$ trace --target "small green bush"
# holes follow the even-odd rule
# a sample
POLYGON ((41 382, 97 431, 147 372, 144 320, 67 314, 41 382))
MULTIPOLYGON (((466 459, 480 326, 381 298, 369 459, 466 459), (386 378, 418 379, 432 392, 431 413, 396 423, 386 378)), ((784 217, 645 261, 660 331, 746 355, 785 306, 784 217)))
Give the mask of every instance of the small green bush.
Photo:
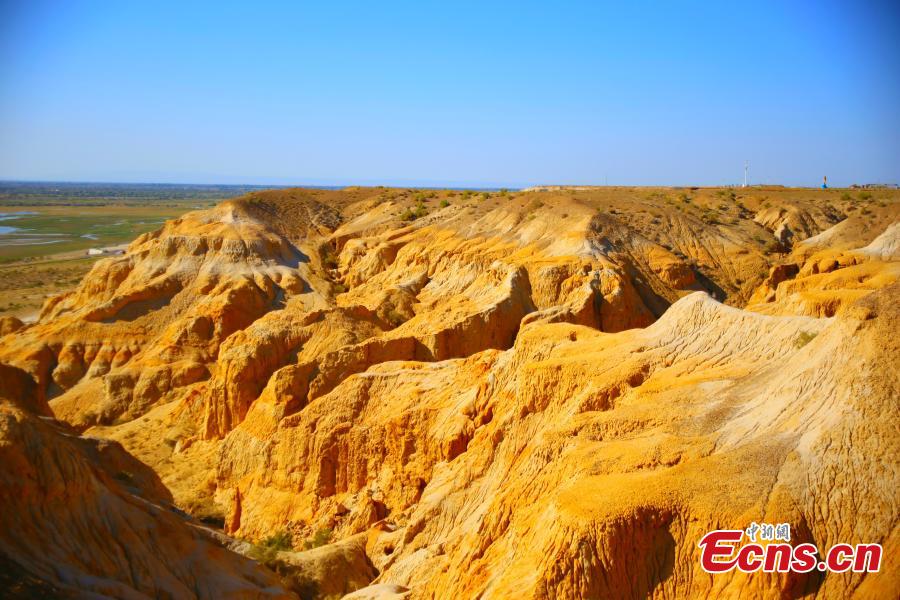
POLYGON ((817 333, 802 331, 795 339, 794 344, 797 349, 803 348, 806 345, 816 337, 817 333))
POLYGON ((449 201, 446 199, 442 199, 440 203, 440 207, 443 208, 445 208, 449 206, 449 201))
POLYGON ((293 549, 292 536, 288 531, 282 530, 264 539, 262 545, 266 547, 273 548, 279 551, 287 551, 293 549))
POLYGON ((401 220, 408 222, 410 222, 427 215, 428 213, 423 201, 419 200, 416 205, 415 209, 411 209, 407 208, 400 216, 401 220))
POLYGON ((268 566, 272 566, 279 551, 289 551, 293 550, 292 536, 287 530, 277 532, 254 545, 249 554, 250 557, 268 566))
POLYGON ((329 528, 322 528, 317 530, 312 538, 305 540, 304 546, 307 550, 326 545, 331 542, 333 535, 333 530, 329 528))

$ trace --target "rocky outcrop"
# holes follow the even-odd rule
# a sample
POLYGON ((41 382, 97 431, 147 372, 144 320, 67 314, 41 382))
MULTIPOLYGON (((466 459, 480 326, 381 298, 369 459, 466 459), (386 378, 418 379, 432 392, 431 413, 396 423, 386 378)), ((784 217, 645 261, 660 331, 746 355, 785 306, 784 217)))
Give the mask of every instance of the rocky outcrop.
POLYGON ((0 400, 0 500, 5 508, 0 515, 0 558, 8 592, 22 593, 22 598, 36 592, 53 596, 138 598, 157 597, 238 598, 290 598, 276 577, 259 565, 219 546, 198 524, 192 522, 171 506, 171 496, 155 474, 113 442, 78 437, 67 426, 42 419, 4 400, 0 400))
POLYGON ((339 542, 301 552, 279 552, 272 563, 272 567, 282 578, 287 586, 302 598, 341 598, 347 594, 366 587, 379 575, 366 554, 367 535, 363 533, 343 540, 339 542))
POLYGON ((7 332, 0 347, 0 386, 8 440, 9 532, 0 536, 0 564, 22 590, 85 590, 112 595, 280 595, 374 598, 481 597, 876 597, 896 588, 897 459, 896 297, 900 268, 894 251, 896 203, 838 222, 851 207, 827 192, 732 190, 563 189, 482 196, 454 192, 355 188, 344 190, 285 190, 257 193, 188 215, 134 241, 125 255, 100 261, 77 289, 47 302, 39 322, 7 332), (713 578, 700 570, 695 543, 710 528, 742 528, 752 521, 788 522, 798 537, 824 547, 837 541, 882 543, 887 561, 881 574, 830 576, 733 573, 713 578), (274 534, 296 544, 259 563, 250 561, 274 534), (299 544, 323 532, 332 543, 306 551, 299 544), (224 531, 214 533, 182 510, 224 531))
POLYGON ((774 237, 783 243, 789 244, 794 238, 800 240, 810 237, 840 221, 840 215, 833 209, 819 206, 811 207, 789 206, 771 206, 764 207, 755 215, 754 220, 773 232, 774 237))
POLYGON ((830 317, 847 308, 874 291, 892 285, 900 276, 900 264, 894 259, 890 249, 899 229, 894 223, 869 244, 862 248, 847 250, 825 249, 810 253, 810 247, 801 247, 794 254, 794 262, 788 262, 772 267, 770 275, 754 293, 748 303, 747 309, 770 314, 804 314, 814 316, 830 317))
POLYGON ((0 316, 0 337, 1 337, 19 330, 24 326, 24 323, 19 319, 13 316, 0 316))
POLYGON ((900 260, 900 222, 896 222, 891 225, 873 241, 865 247, 859 249, 859 253, 867 255, 885 261, 889 261, 900 260))
MULTIPOLYGON (((347 536, 385 517, 398 526, 380 536, 371 553, 381 581, 409 588, 417 598, 439 592, 457 597, 530 595, 544 593, 557 597, 692 595, 710 592, 711 579, 701 576, 692 541, 723 523, 738 527, 763 519, 785 522, 824 545, 841 535, 890 543, 890 524, 898 509, 890 494, 897 482, 877 484, 865 474, 880 463, 861 446, 839 459, 829 451, 835 435, 872 435, 868 412, 881 412, 894 422, 897 379, 883 380, 894 349, 889 335, 896 310, 890 300, 896 286, 839 320, 763 316, 722 306, 699 294, 681 300, 653 327, 611 335, 569 324, 527 326, 510 351, 489 351, 426 368, 419 363, 390 363, 355 376, 267 432, 251 426, 251 417, 226 438, 219 470, 219 493, 232 489, 240 496, 240 513, 229 520, 237 533, 253 536, 285 523, 300 527, 328 526, 347 536), (816 516, 827 489, 835 484, 865 495, 867 504, 832 505, 838 511, 862 509, 850 529, 832 530, 816 516), (827 466, 837 460, 852 460, 859 468, 850 479, 827 466), (853 377, 827 369, 837 352, 847 360, 853 377), (311 465, 295 476, 290 465, 311 465)), ((733 576, 720 583, 720 595, 784 593, 795 585, 825 597, 840 597, 863 578, 821 583, 733 576)), ((889 589, 892 580, 881 576, 881 589, 889 589)))

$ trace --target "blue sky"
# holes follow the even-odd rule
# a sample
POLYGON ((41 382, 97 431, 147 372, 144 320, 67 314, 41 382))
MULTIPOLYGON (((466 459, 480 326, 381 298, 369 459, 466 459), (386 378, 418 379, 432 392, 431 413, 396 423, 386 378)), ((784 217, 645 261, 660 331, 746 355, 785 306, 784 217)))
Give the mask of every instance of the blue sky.
POLYGON ((744 160, 750 160, 752 181, 816 186, 826 173, 833 185, 877 181, 900 182, 900 8, 892 1, 618 2, 170 2, 0 1, 0 179, 43 180, 301 184, 522 185, 537 183, 624 184, 727 184, 741 181, 744 160))

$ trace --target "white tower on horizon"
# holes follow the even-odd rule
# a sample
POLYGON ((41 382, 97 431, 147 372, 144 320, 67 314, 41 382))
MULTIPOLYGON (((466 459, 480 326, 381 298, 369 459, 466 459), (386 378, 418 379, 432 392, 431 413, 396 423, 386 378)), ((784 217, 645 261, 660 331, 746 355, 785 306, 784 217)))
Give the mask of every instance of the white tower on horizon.
POLYGON ((744 179, 743 186, 741 186, 745 188, 748 187, 749 183, 749 161, 745 161, 744 174, 744 179))

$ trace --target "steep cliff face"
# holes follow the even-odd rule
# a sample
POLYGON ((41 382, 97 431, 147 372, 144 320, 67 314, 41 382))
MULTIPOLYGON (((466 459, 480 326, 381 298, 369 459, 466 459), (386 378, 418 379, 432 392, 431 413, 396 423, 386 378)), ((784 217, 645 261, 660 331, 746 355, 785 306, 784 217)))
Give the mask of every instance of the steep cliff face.
MULTIPOLYGON (((829 245, 822 240, 832 240, 848 227, 842 223, 823 232, 818 239, 814 238, 799 246, 780 264, 772 267, 769 275, 750 298, 747 309, 770 314, 803 314, 814 316, 830 317, 849 307, 875 290, 889 286, 900 277, 900 228, 896 222, 888 227, 869 243, 861 247, 841 249, 829 245)), ((863 242, 858 237, 854 243, 863 242)))
POLYGON ((254 562, 222 547, 204 528, 172 506, 172 496, 152 470, 111 441, 79 437, 68 426, 21 408, 29 402, 29 390, 11 390, 6 372, 0 395, 0 518, 0 575, 5 597, 79 597, 145 598, 156 597, 240 598, 288 598, 292 596, 272 573, 254 562))
MULTIPOLYGON (((398 529, 382 535, 371 553, 383 581, 404 585, 419 595, 531 597, 692 596, 715 591, 728 597, 798 590, 838 598, 861 583, 862 576, 799 581, 767 576, 709 578, 700 570, 695 541, 716 527, 745 527, 752 521, 788 522, 823 548, 849 535, 850 542, 880 541, 889 555, 897 514, 897 472, 881 470, 887 447, 875 452, 872 445, 896 446, 897 392, 894 294, 895 286, 879 293, 842 320, 762 316, 719 305, 700 293, 681 300, 650 328, 611 334, 569 324, 527 325, 511 350, 486 352, 432 366, 402 362, 382 364, 346 381, 293 416, 277 422, 254 413, 225 439, 219 464, 219 491, 232 501, 231 527, 251 537, 284 525, 301 528, 330 527, 347 536, 388 518, 398 529), (841 355, 848 373, 829 367, 841 355), (816 337, 798 349, 803 335, 816 337), (835 518, 823 521, 824 506, 835 518)), ((894 581, 884 580, 875 589, 887 590, 894 581)))
MULTIPOLYGON (((824 192, 741 192, 686 190, 557 191, 483 195, 383 189, 291 190, 255 194, 186 216, 134 241, 124 256, 100 261, 76 290, 49 301, 36 325, 6 324, 0 359, 16 422, 52 414, 80 432, 116 443, 149 466, 157 480, 143 498, 168 502, 252 541, 286 531, 296 545, 326 530, 335 544, 314 552, 282 552, 273 564, 296 593, 338 594, 373 583, 360 597, 654 597, 878 594, 899 583, 894 579, 898 508, 896 330, 898 198, 891 197, 863 217, 842 218, 853 207, 824 192), (797 534, 824 547, 837 541, 883 543, 888 564, 881 574, 840 576, 706 575, 699 567, 696 542, 707 530, 764 521, 791 523, 797 534)), ((241 586, 269 585, 237 566, 241 586)), ((105 573, 110 560, 100 555, 95 569, 78 562, 83 573, 105 573)), ((138 589, 143 585, 113 570, 108 578, 138 589)), ((178 567, 140 564, 156 573, 178 567)))

